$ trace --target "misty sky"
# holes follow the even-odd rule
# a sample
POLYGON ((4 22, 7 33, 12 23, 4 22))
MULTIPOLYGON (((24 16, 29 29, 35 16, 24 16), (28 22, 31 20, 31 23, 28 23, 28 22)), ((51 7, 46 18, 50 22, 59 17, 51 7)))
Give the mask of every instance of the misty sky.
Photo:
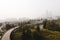
POLYGON ((0 19, 9 18, 24 18, 22 17, 32 18, 45 17, 47 15, 48 17, 47 12, 47 11, 52 14, 49 15, 53 14, 52 15, 54 16, 58 16, 56 15, 60 16, 60 0, 0 0, 0 19))

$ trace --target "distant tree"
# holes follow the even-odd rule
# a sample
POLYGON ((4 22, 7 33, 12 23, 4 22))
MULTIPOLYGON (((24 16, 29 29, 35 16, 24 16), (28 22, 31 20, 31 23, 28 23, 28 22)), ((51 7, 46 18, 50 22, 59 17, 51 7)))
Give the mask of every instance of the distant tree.
POLYGON ((46 28, 46 26, 47 20, 44 20, 43 23, 44 26, 42 27, 46 28))
POLYGON ((56 31, 60 31, 60 27, 57 23, 56 25, 56 21, 50 20, 52 21, 48 21, 46 27, 47 29, 56 31))
POLYGON ((6 30, 8 30, 16 26, 13 25, 7 24, 6 24, 6 30))
POLYGON ((37 29, 36 27, 37 32, 40 32, 40 28, 38 23, 37 25, 37 29))
POLYGON ((22 32, 22 27, 20 27, 16 30, 19 32, 22 32))
POLYGON ((29 25, 25 25, 23 29, 23 31, 22 40, 31 40, 32 39, 31 36, 31 30, 29 25))

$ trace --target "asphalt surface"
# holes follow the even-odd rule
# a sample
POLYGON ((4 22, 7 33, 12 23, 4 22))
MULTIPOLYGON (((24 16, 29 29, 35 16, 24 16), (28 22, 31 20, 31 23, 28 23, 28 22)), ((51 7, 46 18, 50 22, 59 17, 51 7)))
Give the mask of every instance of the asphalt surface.
POLYGON ((7 31, 3 36, 1 40, 10 40, 10 36, 12 32, 12 31, 17 28, 19 27, 14 27, 16 28, 13 28, 7 31))

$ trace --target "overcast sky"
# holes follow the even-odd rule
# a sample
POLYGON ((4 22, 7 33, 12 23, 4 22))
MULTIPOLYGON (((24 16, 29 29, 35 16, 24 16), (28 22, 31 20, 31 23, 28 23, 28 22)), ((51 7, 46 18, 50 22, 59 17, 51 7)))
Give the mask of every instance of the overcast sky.
POLYGON ((47 11, 53 15, 55 16, 59 15, 60 17, 60 0, 0 0, 0 19, 9 18, 24 18, 22 17, 32 18, 45 17, 47 15, 48 17, 47 12, 47 11))

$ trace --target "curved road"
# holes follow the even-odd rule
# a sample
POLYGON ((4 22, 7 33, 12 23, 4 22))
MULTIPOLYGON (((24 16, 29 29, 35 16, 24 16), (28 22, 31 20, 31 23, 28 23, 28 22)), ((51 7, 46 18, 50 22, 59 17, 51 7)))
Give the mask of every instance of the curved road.
POLYGON ((13 28, 7 31, 3 36, 1 40, 10 40, 10 35, 13 30, 19 27, 14 27, 16 28, 13 28))

